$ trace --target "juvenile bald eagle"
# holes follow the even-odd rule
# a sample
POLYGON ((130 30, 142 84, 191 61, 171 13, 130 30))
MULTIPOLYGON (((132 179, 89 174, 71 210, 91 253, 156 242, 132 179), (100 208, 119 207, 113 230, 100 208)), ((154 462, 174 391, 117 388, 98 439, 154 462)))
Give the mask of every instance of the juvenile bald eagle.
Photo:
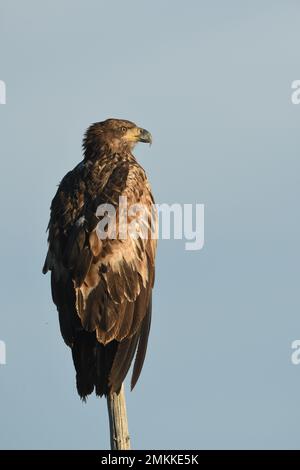
POLYGON ((133 214, 120 218, 120 196, 125 197, 128 207, 138 203, 146 209, 146 226, 152 233, 155 222, 154 202, 145 172, 131 153, 136 142, 151 142, 151 134, 128 120, 110 119, 91 125, 85 134, 83 142, 84 159, 62 179, 51 205, 48 242, 49 247, 42 273, 51 272, 52 297, 58 311, 61 333, 67 345, 71 348, 76 374, 77 390, 83 400, 94 391, 100 396, 119 391, 135 355, 131 384, 132 389, 138 380, 145 358, 151 319, 151 297, 154 280, 154 268, 156 241, 154 236, 145 237, 141 229, 145 219, 141 222, 133 214), (99 214, 98 208, 108 204, 116 209, 116 237, 109 237, 112 231, 106 228, 107 238, 98 228, 107 212, 99 214), (134 222, 137 235, 130 234, 126 227, 134 222))

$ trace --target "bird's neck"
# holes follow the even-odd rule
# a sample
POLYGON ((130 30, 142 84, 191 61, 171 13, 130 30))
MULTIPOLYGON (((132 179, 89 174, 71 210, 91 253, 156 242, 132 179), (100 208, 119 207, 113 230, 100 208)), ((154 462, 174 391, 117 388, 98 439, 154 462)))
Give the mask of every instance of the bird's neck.
POLYGON ((99 142, 94 142, 91 144, 85 144, 84 149, 84 161, 100 161, 103 157, 112 156, 118 154, 124 156, 124 158, 134 158, 134 157, 131 151, 133 149, 126 145, 121 145, 119 141, 115 142, 111 141, 110 144, 99 142))

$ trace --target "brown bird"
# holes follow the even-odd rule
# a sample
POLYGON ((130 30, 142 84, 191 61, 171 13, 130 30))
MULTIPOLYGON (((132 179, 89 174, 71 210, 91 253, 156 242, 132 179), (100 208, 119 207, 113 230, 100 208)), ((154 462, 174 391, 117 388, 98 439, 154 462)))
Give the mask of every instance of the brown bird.
POLYGON ((84 160, 64 177, 59 186, 51 205, 48 242, 49 247, 42 273, 51 272, 52 297, 58 311, 61 333, 67 345, 71 347, 76 374, 77 390, 83 400, 94 391, 100 396, 119 391, 135 355, 131 384, 131 389, 135 386, 142 368, 146 352, 151 319, 151 300, 154 278, 156 243, 156 212, 150 187, 144 170, 137 162, 131 151, 137 142, 152 143, 151 133, 126 120, 110 119, 91 125, 85 134, 83 142, 84 160), (129 211, 135 205, 144 210, 143 217, 139 217, 141 210, 129 211), (120 201, 126 201, 128 209, 124 211, 120 201), (114 219, 111 209, 115 210, 114 219))

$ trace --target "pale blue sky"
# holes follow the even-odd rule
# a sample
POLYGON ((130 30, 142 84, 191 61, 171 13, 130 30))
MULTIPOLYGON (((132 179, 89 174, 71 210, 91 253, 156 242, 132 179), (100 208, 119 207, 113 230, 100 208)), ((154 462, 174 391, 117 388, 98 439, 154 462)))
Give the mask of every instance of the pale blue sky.
POLYGON ((299 46, 299 1, 254 0, 250 2, 234 0, 145 1, 53 0, 0 0, 0 78, 7 84, 7 104, 0 107, 1 197, 1 272, 0 337, 7 345, 7 366, 0 366, 0 447, 9 449, 56 448, 108 448, 106 401, 93 398, 83 405, 77 396, 70 352, 60 337, 56 312, 50 297, 49 277, 42 277, 41 270, 46 249, 46 233, 50 201, 62 176, 81 159, 81 138, 88 124, 109 117, 125 117, 150 130, 155 140, 151 149, 142 145, 135 151, 150 179, 157 202, 205 203, 205 248, 198 252, 186 252, 183 241, 164 241, 159 244, 152 330, 148 353, 142 376, 134 392, 127 395, 130 430, 134 448, 175 448, 300 448, 300 367, 291 365, 291 341, 300 338, 299 287, 300 106, 291 105, 291 81, 300 78, 299 46))

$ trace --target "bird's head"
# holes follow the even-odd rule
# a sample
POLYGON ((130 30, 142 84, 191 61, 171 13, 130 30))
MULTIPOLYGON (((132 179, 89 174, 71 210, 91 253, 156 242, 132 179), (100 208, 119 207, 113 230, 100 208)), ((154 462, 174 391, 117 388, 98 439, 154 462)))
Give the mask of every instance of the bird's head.
POLYGON ((128 120, 114 119, 107 119, 106 121, 94 123, 88 129, 84 137, 83 145, 86 156, 90 154, 91 155, 97 153, 103 149, 107 149, 114 153, 125 151, 131 151, 138 142, 142 142, 152 144, 152 135, 146 130, 137 126, 136 124, 128 120))

